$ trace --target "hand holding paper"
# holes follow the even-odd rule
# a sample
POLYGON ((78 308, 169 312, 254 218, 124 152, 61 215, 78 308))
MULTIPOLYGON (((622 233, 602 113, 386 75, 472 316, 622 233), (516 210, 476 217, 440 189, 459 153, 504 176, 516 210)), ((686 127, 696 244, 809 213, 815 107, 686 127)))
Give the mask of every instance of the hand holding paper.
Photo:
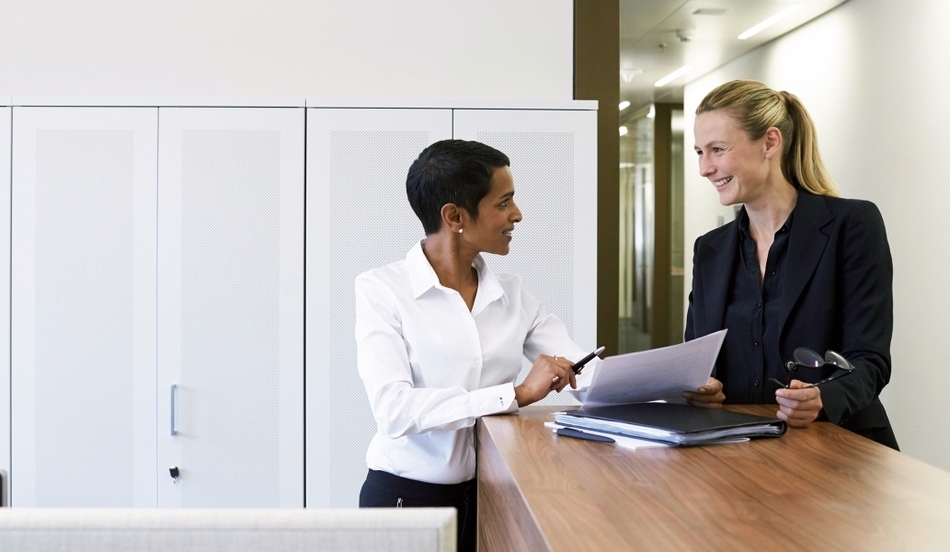
POLYGON ((702 386, 696 391, 684 391, 683 395, 689 405, 710 408, 720 408, 726 397, 722 391, 723 386, 721 382, 715 378, 709 377, 706 384, 702 386))
POLYGON ((609 357, 603 360, 593 373, 589 386, 570 392, 587 407, 617 405, 659 400, 685 404, 684 391, 695 390, 707 383, 727 330, 722 330, 685 343, 657 349, 609 357))

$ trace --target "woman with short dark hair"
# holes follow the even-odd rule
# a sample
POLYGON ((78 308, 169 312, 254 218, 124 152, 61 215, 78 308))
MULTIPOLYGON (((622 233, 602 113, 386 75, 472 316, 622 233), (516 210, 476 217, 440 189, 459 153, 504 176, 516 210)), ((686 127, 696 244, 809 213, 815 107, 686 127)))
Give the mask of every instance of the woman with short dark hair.
POLYGON ((459 550, 475 550, 476 510, 474 424, 480 416, 517 410, 569 385, 576 387, 572 363, 586 353, 572 341, 563 323, 524 289, 518 276, 492 273, 482 258, 483 253, 507 255, 515 226, 523 217, 514 200, 514 185, 507 156, 479 142, 448 140, 429 145, 412 165, 407 178, 407 196, 427 235, 400 261, 364 273, 356 278, 356 335, 359 369, 378 428, 366 454, 369 472, 360 494, 360 507, 452 506, 458 510, 459 550), (523 356, 535 361, 523 383, 514 386, 523 356))

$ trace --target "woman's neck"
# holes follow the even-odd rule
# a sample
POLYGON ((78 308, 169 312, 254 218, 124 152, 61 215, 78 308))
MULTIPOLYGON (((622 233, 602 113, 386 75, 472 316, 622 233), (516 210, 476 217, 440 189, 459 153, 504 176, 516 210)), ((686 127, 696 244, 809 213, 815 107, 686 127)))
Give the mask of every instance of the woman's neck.
POLYGON ((771 193, 757 201, 744 204, 749 220, 749 226, 753 239, 765 237, 771 238, 784 224, 793 210, 797 202, 798 192, 794 186, 783 180, 783 182, 771 187, 771 193))
POLYGON ((461 293, 477 285, 477 273, 472 264, 477 253, 467 250, 456 236, 448 232, 441 231, 434 234, 427 236, 422 245, 422 250, 437 276, 441 285, 455 290, 461 293))

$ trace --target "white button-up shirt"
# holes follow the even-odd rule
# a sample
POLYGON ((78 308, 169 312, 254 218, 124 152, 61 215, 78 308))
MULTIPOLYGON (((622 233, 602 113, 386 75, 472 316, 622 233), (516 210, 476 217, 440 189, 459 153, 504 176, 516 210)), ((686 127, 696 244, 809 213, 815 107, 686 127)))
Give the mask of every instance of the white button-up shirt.
POLYGON ((471 312, 458 292, 441 285, 419 242, 407 254, 405 259, 358 275, 355 282, 358 366, 377 425, 377 430, 366 455, 368 467, 426 483, 452 484, 475 478, 474 423, 479 416, 517 410, 513 381, 520 372, 522 355, 533 361, 541 353, 577 360, 586 354, 570 337, 564 325, 555 315, 546 313, 540 303, 522 288, 519 276, 493 273, 479 256, 472 262, 478 273, 478 291, 471 312))

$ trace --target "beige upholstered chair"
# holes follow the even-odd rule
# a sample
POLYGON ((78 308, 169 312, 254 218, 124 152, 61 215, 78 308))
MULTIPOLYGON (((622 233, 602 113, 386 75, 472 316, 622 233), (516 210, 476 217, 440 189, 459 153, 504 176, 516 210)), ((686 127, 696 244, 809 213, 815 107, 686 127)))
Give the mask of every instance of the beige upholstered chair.
POLYGON ((0 513, 0 550, 22 552, 310 552, 334 551, 451 552, 456 551, 456 512, 453 508, 248 510, 126 509, 77 509, 1 508, 0 513))

